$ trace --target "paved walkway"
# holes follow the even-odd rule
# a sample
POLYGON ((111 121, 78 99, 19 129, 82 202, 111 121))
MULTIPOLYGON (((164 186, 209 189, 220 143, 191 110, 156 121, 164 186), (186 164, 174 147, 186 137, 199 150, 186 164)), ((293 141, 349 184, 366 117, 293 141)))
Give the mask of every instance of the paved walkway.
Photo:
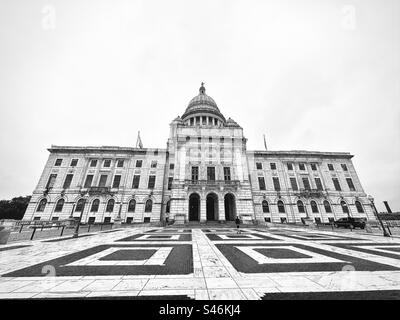
POLYGON ((221 299, 235 300, 256 299, 269 299, 275 296, 291 298, 298 293, 307 293, 308 298, 331 292, 335 295, 346 297, 345 293, 358 292, 359 296, 369 291, 400 292, 400 240, 347 232, 342 233, 294 228, 244 228, 239 235, 234 228, 190 228, 186 229, 138 227, 86 234, 77 239, 68 237, 15 243, 0 247, 0 298, 49 298, 150 297, 170 297, 208 300, 221 299))

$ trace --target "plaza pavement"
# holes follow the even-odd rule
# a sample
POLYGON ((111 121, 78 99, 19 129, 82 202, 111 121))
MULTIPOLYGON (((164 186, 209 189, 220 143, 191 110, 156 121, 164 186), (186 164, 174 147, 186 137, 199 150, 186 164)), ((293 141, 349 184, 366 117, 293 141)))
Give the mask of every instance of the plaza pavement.
POLYGON ((166 298, 212 300, 252 300, 280 298, 320 298, 326 296, 337 298, 388 297, 400 298, 400 238, 387 238, 353 232, 333 232, 300 228, 268 228, 244 227, 239 235, 234 228, 202 227, 165 228, 142 226, 85 234, 74 240, 70 236, 21 242, 0 246, 0 299, 81 298, 166 298))

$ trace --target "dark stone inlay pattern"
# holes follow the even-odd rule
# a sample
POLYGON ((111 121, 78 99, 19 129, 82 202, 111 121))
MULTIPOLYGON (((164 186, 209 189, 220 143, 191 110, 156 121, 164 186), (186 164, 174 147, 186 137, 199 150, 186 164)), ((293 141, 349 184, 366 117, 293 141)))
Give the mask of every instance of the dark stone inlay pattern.
POLYGON ((153 249, 139 249, 137 250, 120 250, 110 254, 104 257, 99 259, 101 261, 132 260, 143 260, 148 259, 157 251, 153 249))
POLYGON ((4 248, 0 248, 0 252, 2 251, 6 251, 15 249, 27 247, 32 246, 30 245, 19 245, 17 246, 8 247, 4 248))
POLYGON ((352 265, 357 271, 382 271, 399 270, 399 268, 374 262, 368 260, 341 254, 300 244, 284 243, 252 244, 244 243, 234 244, 227 243, 225 244, 216 244, 216 246, 224 255, 237 271, 247 273, 262 273, 285 272, 308 272, 331 271, 341 271, 344 266, 352 265), (264 245, 280 247, 285 246, 291 246, 340 260, 344 262, 303 263, 289 264, 282 263, 270 264, 260 264, 236 247, 241 246, 245 247, 248 246, 266 246, 264 245))
POLYGON ((179 234, 184 233, 192 233, 192 230, 190 229, 156 229, 152 230, 149 230, 144 233, 172 233, 176 234, 175 233, 179 234), (180 231, 181 230, 183 231, 180 231))
POLYGON ((339 240, 343 240, 347 241, 352 240, 364 240, 362 239, 350 237, 333 235, 318 234, 300 233, 294 234, 283 232, 274 231, 270 231, 270 233, 278 235, 295 239, 299 240, 310 241, 323 241, 332 240, 334 241, 339 240))
POLYGON ((136 245, 132 244, 126 245, 101 245, 74 253, 66 255, 62 257, 50 260, 24 268, 2 275, 2 277, 36 277, 45 276, 42 272, 42 268, 47 265, 51 265, 55 267, 55 273, 57 277, 68 276, 90 276, 113 275, 176 275, 193 273, 192 245, 186 244, 146 244, 136 245), (98 266, 66 266, 66 265, 110 248, 138 248, 155 247, 173 247, 163 266, 155 265, 123 266, 114 265, 98 266))
POLYGON ((389 248, 392 246, 400 246, 400 243, 392 243, 388 244, 382 243, 362 243, 352 244, 334 243, 330 243, 329 245, 347 249, 361 252, 368 253, 375 255, 392 258, 396 259, 400 259, 400 255, 399 255, 394 252, 400 252, 400 248, 389 248), (363 248, 363 246, 374 246, 385 250, 392 251, 395 253, 376 251, 369 248, 363 248))
POLYGON ((278 249, 280 248, 273 249, 256 249, 254 250, 258 252, 269 258, 278 259, 293 259, 310 258, 311 256, 300 253, 299 252, 284 248, 278 249))
POLYGON ((179 234, 181 233, 175 235, 179 235, 179 238, 176 240, 169 238, 174 234, 156 235, 152 234, 150 238, 144 239, 137 239, 146 234, 137 234, 117 240, 116 239, 117 242, 126 241, 152 241, 150 240, 157 241, 191 241, 192 239, 192 235, 190 234, 179 234))
POLYGON ((298 292, 276 293, 267 293, 260 299, 265 300, 400 300, 400 290, 383 290, 379 291, 349 291, 315 292, 298 292))
POLYGON ((279 239, 263 235, 259 234, 252 234, 255 236, 262 239, 258 239, 248 238, 248 234, 238 235, 240 234, 231 235, 227 234, 225 235, 231 239, 224 239, 220 238, 217 234, 213 233, 206 234, 206 235, 210 240, 215 241, 236 241, 240 240, 247 241, 255 241, 270 240, 274 240, 281 241, 281 239, 279 239))

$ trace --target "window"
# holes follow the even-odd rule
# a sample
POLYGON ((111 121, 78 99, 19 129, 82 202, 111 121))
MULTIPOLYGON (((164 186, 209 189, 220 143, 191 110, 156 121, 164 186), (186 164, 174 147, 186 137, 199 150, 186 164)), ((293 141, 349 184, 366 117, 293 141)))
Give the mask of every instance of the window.
POLYGON ((341 164, 341 166, 343 170, 344 171, 348 171, 347 165, 345 164, 341 164))
POLYGON ((89 217, 88 224, 94 224, 95 223, 95 219, 97 218, 94 217, 89 217))
POLYGON ((321 222, 321 218, 316 217, 314 220, 316 224, 320 224, 321 222))
POLYGON ((209 137, 209 143, 212 143, 212 137, 209 137))
POLYGON ((132 186, 133 189, 138 189, 140 180, 140 175, 134 175, 132 186))
POLYGON ((59 219, 59 217, 52 217, 51 221, 58 221, 59 219))
POLYGON ((84 188, 87 188, 91 187, 93 179, 93 175, 87 175, 84 185, 84 188))
POLYGON ((62 211, 65 201, 64 199, 59 199, 56 204, 55 211, 56 212, 62 212, 62 211))
POLYGON ((290 178, 291 187, 293 191, 297 191, 298 190, 298 186, 297 183, 296 178, 292 178, 294 177, 290 178))
POLYGON ((287 219, 285 217, 281 217, 280 219, 282 224, 286 223, 287 221, 287 219))
POLYGON ((292 171, 293 169, 293 164, 291 163, 287 163, 287 166, 288 170, 292 171))
POLYGON ((355 203, 357 210, 358 213, 364 213, 364 210, 361 203, 359 201, 355 201, 355 203))
POLYGON ((256 164, 256 168, 257 170, 261 170, 262 168, 262 163, 258 162, 256 164))
POLYGON ((196 165, 195 167, 192 167, 192 178, 191 176, 192 181, 198 181, 198 170, 199 172, 198 168, 199 169, 196 165))
POLYGON ((299 169, 303 171, 305 170, 305 164, 304 163, 300 163, 299 165, 299 169))
POLYGON ((224 137, 221 137, 220 139, 220 143, 224 143, 224 137))
POLYGON ((264 177, 258 177, 259 187, 260 190, 266 190, 266 187, 264 177))
POLYGON ((111 221, 111 217, 105 217, 104 219, 104 223, 110 223, 111 221))
POLYGON ((52 186, 54 186, 57 175, 58 174, 51 174, 49 177, 46 187, 46 189, 50 189, 54 187, 52 186))
POLYGON ((62 159, 56 159, 55 164, 55 166, 61 166, 62 163, 62 159))
POLYGON ((174 165, 172 162, 169 167, 171 169, 169 170, 174 170, 174 165))
POLYGON ((328 168, 330 171, 334 171, 334 168, 333 164, 328 164, 328 168))
POLYGON ((262 203, 262 209, 263 213, 268 213, 270 212, 268 203, 265 199, 262 203))
POLYGON ((270 163, 270 166, 271 170, 276 170, 276 163, 270 163))
POLYGON ((305 213, 305 209, 304 205, 302 201, 298 200, 297 203, 297 205, 299 213, 305 213))
POLYGON ((106 175, 101 175, 100 178, 99 183, 99 187, 105 187, 106 185, 107 180, 108 176, 106 175))
POLYGON ((168 180, 168 190, 171 190, 172 188, 173 177, 169 177, 168 180))
POLYGON ((224 167, 224 180, 226 181, 230 181, 231 179, 230 167, 224 167))
POLYGON ((280 191, 281 189, 279 179, 278 177, 273 177, 273 183, 275 191, 280 191))
POLYGON ((285 208, 284 204, 280 199, 277 204, 278 206, 278 212, 281 213, 285 213, 285 208))
POLYGON ((347 183, 350 190, 351 191, 355 191, 355 187, 351 178, 346 178, 347 183))
POLYGON ((142 160, 136 160, 136 167, 138 168, 142 167, 142 160))
POLYGON ((322 183, 320 178, 315 178, 315 181, 317 190, 322 191, 323 189, 322 183))
POLYGON ((166 205, 166 213, 170 213, 170 202, 172 201, 168 201, 166 205))
POLYGON ((311 188, 309 180, 307 177, 303 177, 302 179, 303 185, 305 190, 311 190, 311 188))
POLYGON ((145 212, 152 212, 152 207, 153 203, 151 199, 149 199, 146 201, 145 208, 145 212))
POLYGON ((34 219, 32 220, 36 221, 40 221, 41 217, 34 217, 34 219))
POLYGON ((113 183, 112 187, 115 188, 119 188, 121 179, 121 175, 116 175, 115 174, 113 183))
POLYGON ((78 160, 79 159, 72 159, 71 162, 70 166, 73 167, 77 166, 78 160))
POLYGON ((201 143, 201 137, 198 137, 198 143, 201 143))
POLYGON ((95 199, 92 203, 91 210, 89 211, 94 212, 98 212, 100 201, 99 199, 95 199))
POLYGON ((154 152, 154 156, 158 156, 158 150, 155 150, 154 152))
POLYGON ((83 199, 79 199, 77 203, 75 208, 75 212, 82 212, 83 208, 84 210, 84 206, 85 200, 83 199))
POLYGON ((124 165, 124 160, 123 159, 119 159, 118 161, 117 159, 117 167, 123 167, 124 165))
POLYGON ((264 221, 270 223, 271 222, 271 218, 267 217, 266 218, 265 216, 264 221))
POLYGON ((113 212, 114 208, 115 201, 114 199, 110 199, 107 203, 106 210, 106 212, 113 212))
POLYGON ((343 213, 349 214, 349 209, 346 202, 345 201, 341 201, 341 205, 343 213))
POLYGON ((96 167, 97 165, 97 160, 93 160, 95 159, 91 160, 90 165, 90 167, 96 167))
POLYGON ((127 217, 126 222, 127 224, 131 224, 133 220, 133 217, 127 217))
POLYGON ((207 167, 207 180, 210 181, 215 181, 215 167, 207 167))
POLYGON ((67 174, 67 175, 64 182, 63 187, 63 189, 68 189, 70 186, 72 181, 73 175, 74 174, 67 174))
POLYGON ((332 210, 330 204, 326 199, 323 204, 324 204, 325 212, 328 213, 332 213, 332 210))
POLYGON ((136 204, 136 203, 135 199, 131 199, 128 205, 128 212, 135 212, 136 204))
POLYGON ((111 160, 110 159, 106 159, 105 161, 104 159, 103 167, 110 167, 111 165, 111 160))
POLYGON ((156 176, 152 175, 149 176, 148 185, 148 189, 153 189, 155 186, 155 182, 156 176))
POLYGON ((337 178, 332 178, 332 180, 334 184, 335 190, 337 191, 341 191, 341 189, 339 181, 337 178))
POLYGON ((314 171, 318 170, 317 169, 317 167, 315 163, 311 163, 311 169, 314 171))
POLYGON ((317 204, 315 201, 311 201, 311 208, 313 213, 317 213, 319 212, 317 204))
POLYGON ((151 162, 151 168, 156 168, 157 166, 157 162, 158 161, 154 160, 152 161, 151 162))
POLYGON ((202 124, 205 125, 207 121, 207 117, 206 116, 202 116, 202 124))

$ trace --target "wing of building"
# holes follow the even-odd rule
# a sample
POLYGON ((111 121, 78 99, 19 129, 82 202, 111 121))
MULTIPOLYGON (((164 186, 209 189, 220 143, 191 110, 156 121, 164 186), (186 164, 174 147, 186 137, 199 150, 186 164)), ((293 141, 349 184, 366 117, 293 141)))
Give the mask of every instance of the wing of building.
POLYGON ((114 221, 117 217, 127 223, 156 222, 166 218, 187 221, 215 221, 234 220, 236 216, 249 220, 296 223, 301 223, 306 217, 318 222, 327 222, 347 216, 374 219, 373 209, 363 189, 352 162, 353 155, 343 152, 285 151, 250 151, 245 148, 247 140, 244 136, 242 127, 230 118, 226 119, 213 99, 206 94, 202 83, 198 95, 191 100, 183 115, 172 121, 166 149, 159 149, 124 147, 91 147, 51 146, 49 157, 25 214, 24 220, 53 220, 79 217, 83 208, 82 220, 89 223, 114 221))

